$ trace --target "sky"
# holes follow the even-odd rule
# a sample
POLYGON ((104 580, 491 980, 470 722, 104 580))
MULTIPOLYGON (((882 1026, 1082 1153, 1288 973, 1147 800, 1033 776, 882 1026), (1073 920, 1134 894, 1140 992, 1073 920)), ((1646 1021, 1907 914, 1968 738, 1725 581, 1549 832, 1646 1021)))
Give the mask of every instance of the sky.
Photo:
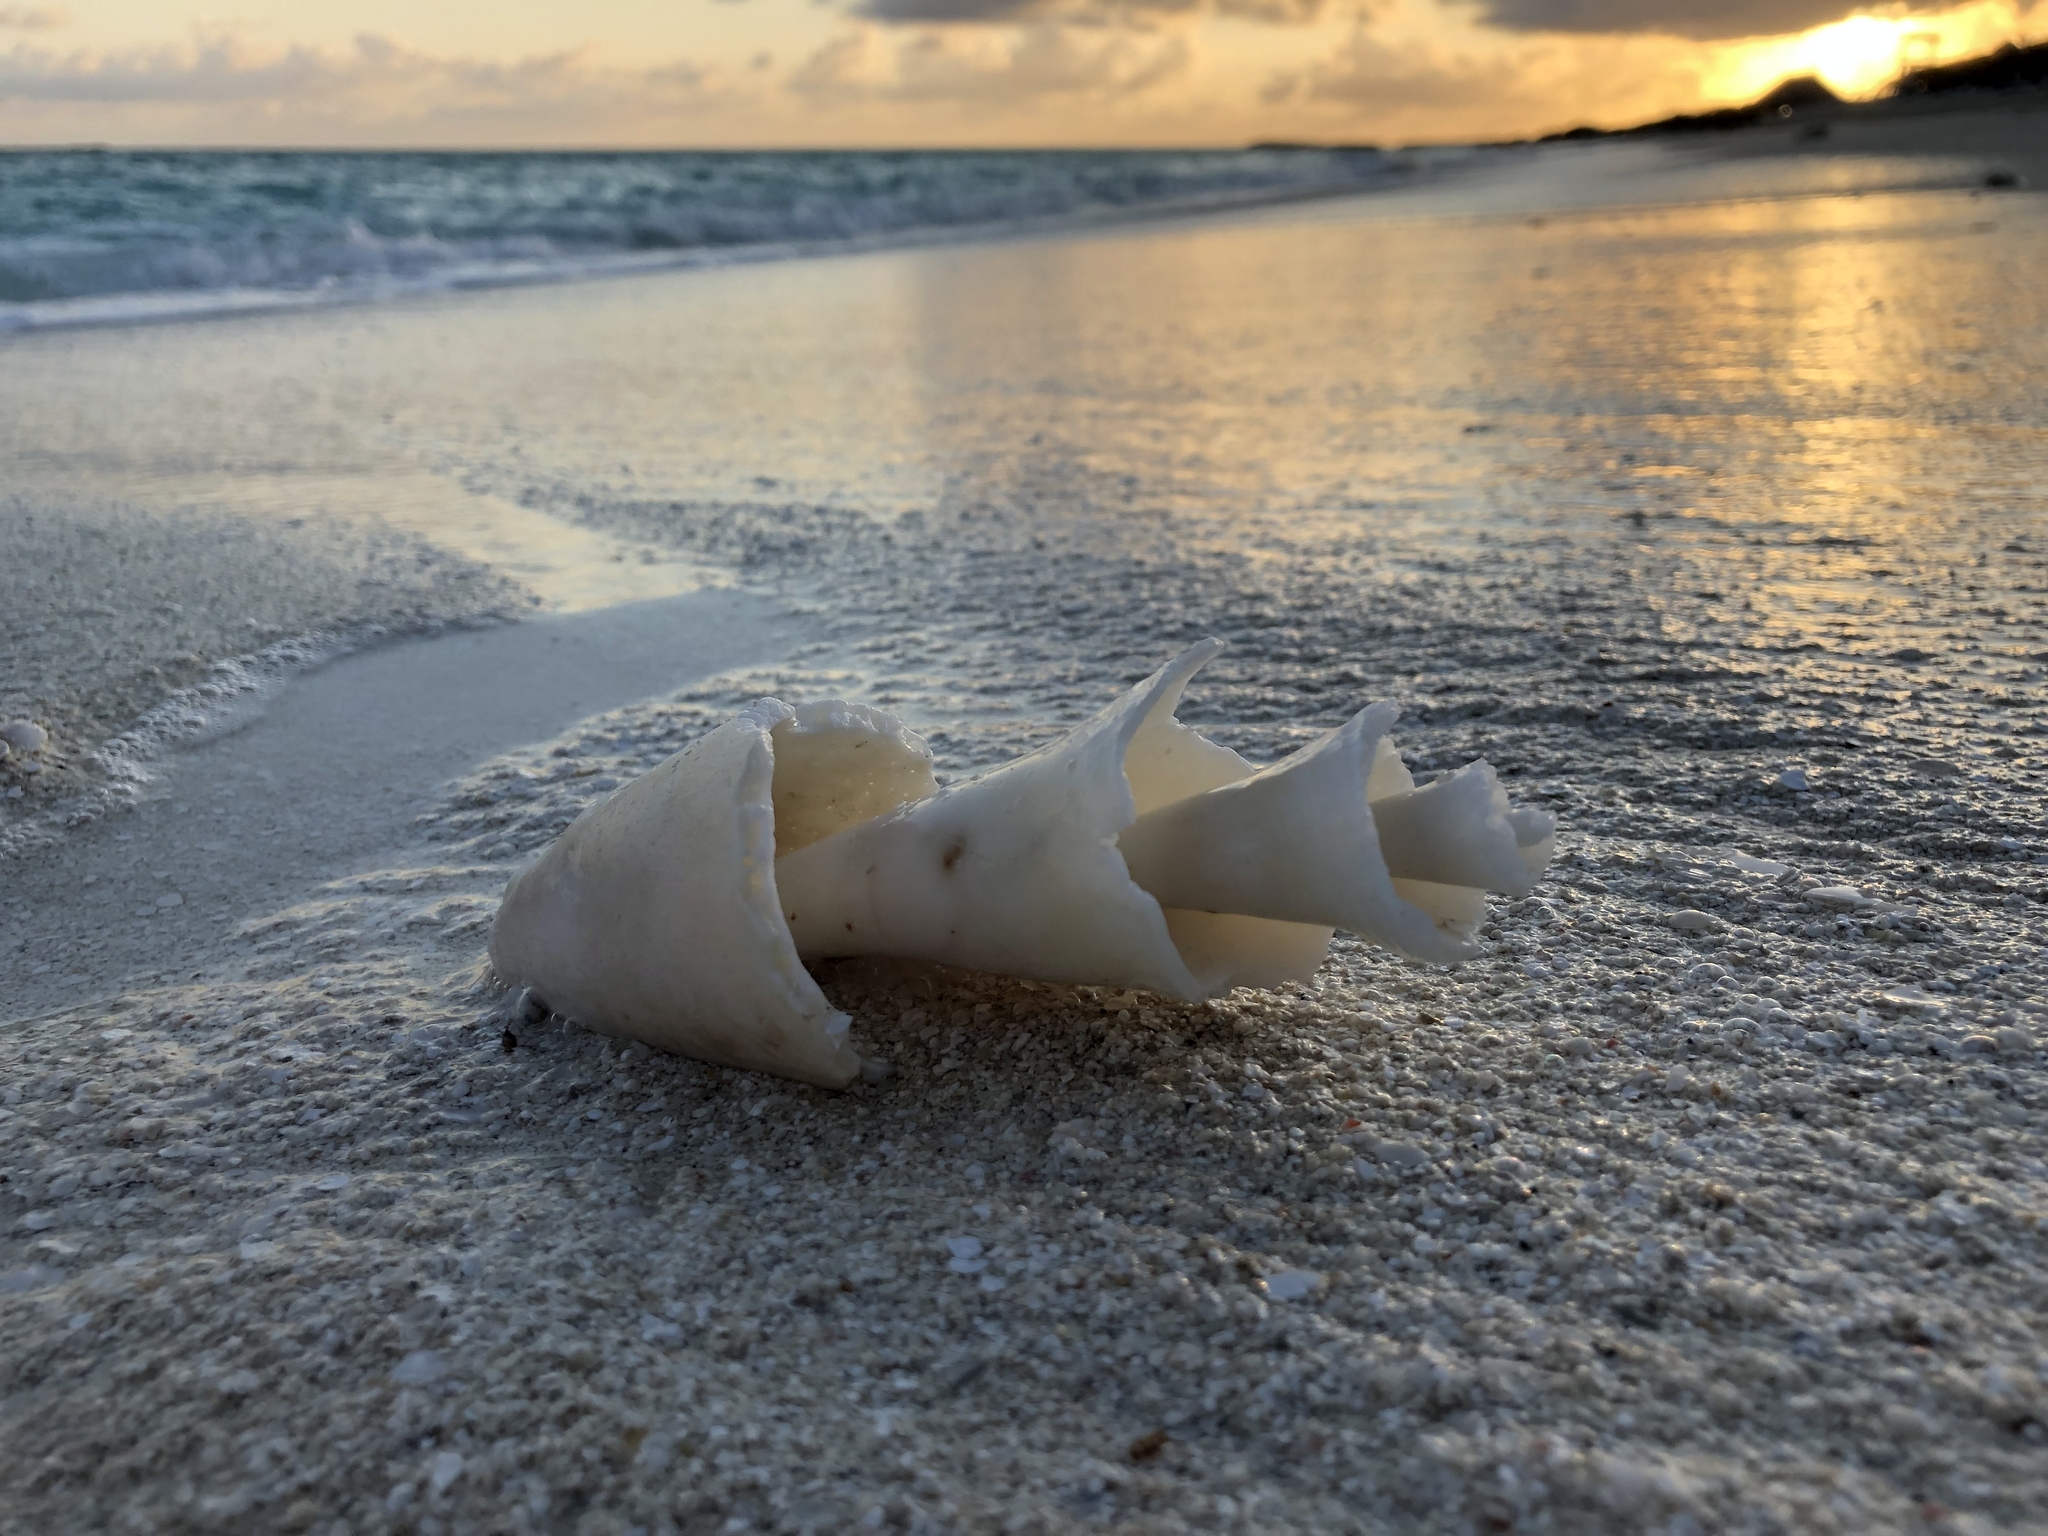
POLYGON ((1874 93, 1906 63, 1947 59, 2048 35, 2048 0, 1858 7, 1835 0, 579 0, 574 6, 524 0, 0 0, 0 144, 546 147, 1224 146, 1271 138, 1380 143, 1459 142, 1528 135, 1588 122, 1607 126, 1754 98, 1788 75, 1816 73, 1842 94, 1874 93))

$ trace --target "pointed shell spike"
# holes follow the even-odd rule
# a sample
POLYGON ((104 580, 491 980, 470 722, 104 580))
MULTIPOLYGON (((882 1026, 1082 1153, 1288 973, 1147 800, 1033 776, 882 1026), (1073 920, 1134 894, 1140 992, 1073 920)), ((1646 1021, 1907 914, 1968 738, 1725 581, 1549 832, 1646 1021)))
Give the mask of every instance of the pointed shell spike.
MULTIPOLYGON (((1185 652, 1066 736, 1016 761, 799 850, 779 862, 776 880, 798 951, 807 959, 856 955, 908 957, 1037 980, 1129 986, 1193 1001, 1208 993, 1174 945, 1159 903, 1133 884, 1116 849, 1115 837, 1137 814, 1124 763, 1133 740, 1158 715, 1169 718, 1186 681, 1222 647, 1212 640, 1185 652)), ((1199 749, 1175 739, 1167 744, 1193 758, 1199 749)))
POLYGON ((1467 958, 1476 950, 1469 938, 1442 928, 1433 916, 1400 897, 1382 854, 1367 789, 1397 710, 1380 702, 1299 752, 1245 779, 1168 805, 1136 821, 1120 842, 1135 881, 1170 906, 1289 922, 1331 924, 1421 959, 1443 962, 1467 958))

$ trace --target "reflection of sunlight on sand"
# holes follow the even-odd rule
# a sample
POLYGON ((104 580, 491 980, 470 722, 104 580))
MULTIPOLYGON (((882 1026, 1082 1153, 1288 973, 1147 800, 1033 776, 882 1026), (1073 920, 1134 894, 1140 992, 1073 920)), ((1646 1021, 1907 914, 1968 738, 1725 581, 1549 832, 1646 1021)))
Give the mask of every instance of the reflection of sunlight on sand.
MULTIPOLYGON (((1976 543, 1971 509, 2027 504, 2030 429, 2020 422, 1957 433, 1925 413, 1929 398, 1998 423, 2029 388, 1988 328, 2013 313, 2013 232, 2034 222, 2032 209, 1989 204, 1964 192, 1892 193, 1859 189, 1879 162, 1809 160, 1799 167, 1808 195, 1772 192, 1699 205, 1578 206, 1536 218, 1492 219, 1470 262, 1493 286, 1488 304, 1411 314, 1385 327, 1429 332, 1434 379, 1411 380, 1411 398, 1424 401, 1458 376, 1569 379, 1577 412, 1555 416, 1538 400, 1464 424, 1465 443, 1431 475, 1437 507, 1404 506, 1383 488, 1415 476, 1374 444, 1379 529, 1443 519, 1436 547, 1450 553, 1481 537, 1501 545, 1519 537, 1511 522, 1478 533, 1459 509, 1460 491, 1483 504, 1501 499, 1500 476, 1524 467, 1551 539, 1581 540, 1580 517, 1625 518, 1639 528, 1643 598, 1668 640, 1706 639, 1772 655, 1771 670, 1789 680, 1811 671, 1808 648, 1845 656, 1941 655, 1976 543), (1657 321, 1617 332, 1620 313, 1657 321)), ((1388 228, 1379 238, 1394 250, 1430 237, 1388 228)), ((1445 440, 1438 427, 1390 434, 1413 443, 1445 440)), ((1739 185, 1750 166, 1702 167, 1739 185)), ((1349 519, 1331 506, 1319 516, 1334 536, 1349 519)), ((1546 534, 1530 527, 1518 535, 1532 552, 1546 534)))
MULTIPOLYGON (((678 557, 673 551, 621 540, 490 494, 472 493, 446 479, 425 473, 396 471, 358 477, 324 474, 265 474, 249 472, 215 475, 150 474, 145 481, 128 485, 120 473, 90 479, 98 488, 141 501, 209 506, 256 519, 371 519, 408 532, 524 583, 550 612, 576 612, 733 585, 731 575, 678 557)), ((74 489, 87 479, 75 475, 66 482, 74 489)))
POLYGON ((375 513, 384 520, 499 570, 531 587, 551 610, 572 612, 732 585, 729 575, 681 558, 671 551, 625 542, 495 496, 469 493, 433 476, 422 476, 410 482, 377 481, 375 513))
POLYGON ((1777 129, 1762 129, 1752 136, 1710 135, 1520 146, 1439 182, 1280 208, 1246 210, 1214 219, 1219 224, 1300 226, 1439 218, 1490 218, 1535 214, 1562 217, 1621 208, 1679 208, 1696 217, 1721 204, 1980 188, 1987 165, 2003 164, 2008 157, 1974 150, 1938 153, 1887 149, 1850 155, 1808 150, 1784 138, 1777 129))
MULTIPOLYGON (((1978 530, 2037 496, 2007 468, 2034 462, 2025 424, 1952 432, 1928 411, 1932 399, 1998 423, 2030 389, 1988 328, 2030 315, 2015 262, 2039 216, 2033 204, 1985 202, 1948 161, 1872 157, 1703 163, 1647 145, 1528 156, 1526 177, 1296 211, 1287 259, 1246 231, 1175 244, 1170 264, 1137 240, 1122 254, 1144 273, 1080 344, 1086 288, 1061 276, 1072 249, 1031 253, 1028 292, 1044 350, 1014 375, 1061 381, 1045 400, 1046 445, 1025 456, 962 443, 984 491, 1011 475, 1018 501, 1106 492, 1126 549, 1141 550, 1159 516, 1183 547, 1235 548, 1252 567, 1343 566, 1368 588, 1428 586, 1461 560, 1498 558, 1573 568, 1615 537, 1634 545, 1632 578, 1663 639, 1728 649, 1789 687, 1860 658, 1945 653, 1958 597, 1953 573, 1976 555, 1978 530), (1260 324, 1259 295, 1298 291, 1309 268, 1324 271, 1322 335, 1299 335, 1284 354, 1243 342, 1260 324), (1153 463, 1138 503, 1122 507, 1111 483, 1140 443, 1153 463), (1145 345, 1162 334, 1204 363, 1199 374, 1175 373, 1145 345), (1949 191, 1888 191, 1955 172, 1949 191), (1681 202, 1677 188, 1718 191, 1717 201, 1681 202), (1262 502, 1281 516, 1244 516, 1262 502)), ((940 346, 929 364, 936 381, 960 365, 960 354, 940 346)), ((955 398, 973 386, 965 376, 944 381, 955 398)), ((966 306, 934 292, 946 317, 966 306)))
MULTIPOLYGON (((1731 467, 1794 491, 1771 507, 1772 516, 1724 522, 1716 513, 1694 510, 1724 533, 1762 545, 1746 585, 1732 596, 1755 643, 1796 648, 1805 642, 1888 653, 1917 640, 1931 647, 1924 569, 1899 547, 1935 548, 1953 538, 1958 484, 1951 476, 1928 476, 1928 426, 1906 427, 1897 419, 1896 402, 1920 392, 1930 373, 1946 373, 1945 392, 1980 393, 1970 375, 1982 342, 1962 318, 1976 307, 1956 302, 1950 233, 1971 234, 1954 204, 1937 207, 1903 196, 1726 205, 1664 216, 1688 238, 1728 243, 1673 302, 1728 318, 1718 327, 1698 315, 1672 328, 1699 349, 1684 359, 1645 358, 1653 374, 1675 361, 1719 395, 1755 390, 1759 404, 1754 467, 1719 466, 1723 490, 1731 467)), ((1726 585, 1709 544, 1698 551, 1702 584, 1726 585)), ((1668 469, 1636 464, 1631 479, 1668 478, 1668 469)))

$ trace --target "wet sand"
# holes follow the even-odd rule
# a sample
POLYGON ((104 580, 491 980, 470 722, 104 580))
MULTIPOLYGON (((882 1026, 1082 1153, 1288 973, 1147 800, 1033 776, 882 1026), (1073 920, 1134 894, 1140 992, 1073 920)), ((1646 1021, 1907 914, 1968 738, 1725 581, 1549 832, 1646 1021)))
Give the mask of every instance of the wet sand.
POLYGON ((2013 189, 2012 178, 2018 177, 2018 188, 2048 189, 2048 92, 2018 92, 2005 102, 1946 98, 1923 98, 1884 103, 1877 108, 1848 112, 1827 109, 1797 116, 1788 123, 1728 135, 1710 154, 1728 158, 1797 154, 1931 158, 1951 161, 1975 171, 1980 184, 1988 177, 1996 177, 1999 185, 1986 190, 2013 189))
POLYGON ((0 1529, 404 1531, 2020 1531, 2039 1527, 2048 1383, 2044 991, 2043 438, 2039 200, 1934 192, 1662 203, 1631 190, 1572 183, 1573 216, 1531 224, 1543 186, 1460 212, 1427 198, 1191 227, 449 300, 374 313, 39 340, 11 351, 0 411, 53 473, 230 487, 255 464, 278 486, 443 482, 756 589, 676 601, 699 620, 639 630, 630 668, 546 668, 540 622, 363 654, 310 675, 240 734, 164 760, 165 802, 100 822, 8 893, 0 960, 81 934, 0 1012, 0 1424, 16 1468, 0 1529), (1186 716, 1264 758, 1382 695, 1401 699, 1410 760, 1429 770, 1484 754, 1564 828, 1553 877, 1488 923, 1484 960, 1439 972, 1342 942, 1315 985, 1205 1004, 848 963, 820 978, 892 1077, 839 1096, 669 1059, 520 1012, 481 967, 496 893, 576 812, 760 693, 884 701, 930 734, 951 777, 1036 744, 1200 633, 1231 641, 1186 716), (138 844, 199 864, 237 842, 194 899, 163 907, 138 844), (308 803, 235 764, 332 774, 308 803), (333 844, 294 806, 342 803, 373 784, 333 844), (93 399, 121 433, 63 425, 93 399), (442 726, 480 674, 502 684, 442 726))
POLYGON ((33 762, 0 763, 0 795, 22 792, 0 808, 0 849, 36 837, 125 798, 129 777, 122 762, 95 762, 96 755, 176 694, 210 681, 220 662, 249 657, 247 674, 235 680, 250 689, 330 652, 385 636, 501 619, 528 606, 529 594, 503 574, 381 524, 342 526, 305 516, 252 519, 191 507, 147 507, 114 499, 40 494, 15 477, 0 505, 0 600, 6 659, 0 666, 0 720, 31 717, 52 734, 51 746, 33 762), (256 658, 278 646, 270 668, 256 658))
POLYGON ((378 645, 294 678, 248 725, 175 750, 127 814, 101 817, 64 835, 60 854, 18 858, 9 872, 10 940, 20 960, 8 988, 10 1013, 37 1015, 105 984, 201 976, 214 954, 233 950, 242 925, 402 844, 450 777, 587 716, 787 648, 793 627, 766 605, 731 594, 706 592, 378 645))

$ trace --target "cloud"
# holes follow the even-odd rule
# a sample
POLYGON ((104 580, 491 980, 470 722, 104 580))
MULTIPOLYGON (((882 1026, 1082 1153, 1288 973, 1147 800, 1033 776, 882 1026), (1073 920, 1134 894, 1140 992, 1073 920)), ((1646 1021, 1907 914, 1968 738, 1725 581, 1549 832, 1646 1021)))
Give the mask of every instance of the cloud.
POLYGON ((1520 84, 1515 62, 1507 55, 1474 57, 1416 44, 1387 43, 1360 26, 1343 44, 1305 69, 1274 74, 1260 95, 1271 106, 1296 100, 1389 111, 1450 106, 1478 99, 1496 100, 1516 94, 1520 84))
POLYGON ((1389 41, 1360 24, 1337 46, 1304 68, 1272 74, 1260 96, 1265 107, 1307 115, 1296 120, 1319 131, 1382 139, 1466 139, 1517 136, 1596 116, 1604 120, 1648 115, 1700 97, 1703 50, 1648 38, 1593 38, 1566 44, 1542 38, 1515 46, 1465 50, 1417 40, 1389 41))
POLYGON ((1023 102, 1065 97, 1130 98, 1185 73, 1191 56, 1186 40, 1176 35, 1153 36, 1116 33, 1099 36, 1060 25, 1040 23, 1008 37, 961 39, 931 30, 891 47, 879 46, 871 29, 846 32, 832 38, 791 75, 790 89, 816 100, 951 103, 997 110, 1023 102))
POLYGON ((1479 20, 1487 26, 1514 32, 1552 32, 1582 34, 1646 34, 1700 40, 1717 40, 1798 33, 1870 8, 1850 0, 1479 0, 1479 20))
POLYGON ((380 35, 365 35, 341 51, 300 46, 268 51, 251 48, 232 35, 217 35, 190 45, 93 52, 63 52, 22 43, 0 54, 0 108, 95 111, 186 123, 223 141, 331 139, 338 133, 360 141, 503 142, 508 135, 530 142, 562 142, 615 132, 630 121, 664 122, 732 101, 735 89, 717 73, 685 60, 636 71, 598 66, 577 50, 505 62, 427 54, 380 35))
POLYGON ((1327 0, 858 0, 855 15, 888 24, 946 25, 955 24, 1013 24, 1053 20, 1098 27, 1148 27, 1168 18, 1218 15, 1282 26, 1312 24, 1328 9, 1327 0))
POLYGON ((429 53, 380 35, 360 36, 349 48, 259 48, 230 33, 183 45, 108 51, 64 50, 26 41, 0 49, 0 141, 363 146, 727 145, 1098 141, 1119 138, 1143 113, 1165 110, 1194 56, 1185 27, 1132 31, 1042 22, 997 29, 899 29, 847 23, 792 71, 759 52, 723 67, 685 60, 642 69, 609 65, 580 50, 502 61, 429 53))
POLYGON ((50 9, 0 5, 0 30, 38 31, 53 30, 67 25, 69 18, 65 13, 50 9))

